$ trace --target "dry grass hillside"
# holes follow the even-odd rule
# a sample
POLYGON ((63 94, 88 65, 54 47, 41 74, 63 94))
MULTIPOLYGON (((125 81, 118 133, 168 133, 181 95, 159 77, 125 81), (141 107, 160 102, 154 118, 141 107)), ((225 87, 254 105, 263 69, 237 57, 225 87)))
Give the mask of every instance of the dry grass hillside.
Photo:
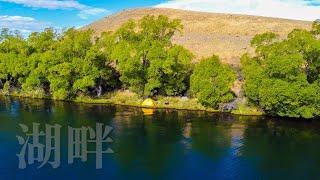
POLYGON ((184 26, 184 30, 183 34, 177 34, 174 38, 174 42, 182 45, 192 51, 196 55, 197 60, 203 57, 211 56, 213 54, 219 55, 223 62, 237 66, 241 55, 246 52, 253 52, 249 45, 250 41, 254 35, 268 31, 274 32, 284 37, 292 30, 296 28, 308 29, 311 28, 311 22, 262 17, 242 15, 222 14, 197 12, 169 9, 151 8, 147 8, 145 9, 141 9, 127 10, 104 18, 85 27, 94 29, 98 34, 104 31, 112 31, 117 29, 122 24, 128 20, 131 19, 137 20, 146 15, 165 15, 171 18, 176 18, 181 19, 184 26))

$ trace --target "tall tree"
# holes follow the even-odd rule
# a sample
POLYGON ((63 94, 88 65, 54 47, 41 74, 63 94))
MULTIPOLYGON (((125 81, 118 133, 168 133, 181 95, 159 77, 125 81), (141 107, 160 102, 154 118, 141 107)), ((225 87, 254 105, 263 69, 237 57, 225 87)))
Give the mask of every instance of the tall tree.
POLYGON ((192 67, 190 63, 193 56, 188 50, 180 46, 171 44, 172 38, 175 33, 181 31, 183 27, 179 20, 170 20, 165 16, 153 17, 155 16, 146 16, 137 23, 130 21, 122 26, 116 33, 116 43, 111 56, 114 59, 121 74, 120 79, 125 86, 138 93, 144 95, 151 96, 159 94, 162 95, 179 95, 184 93, 188 87, 188 81, 192 67))
POLYGON ((320 78, 319 74, 320 70, 320 42, 314 29, 312 31, 302 30, 294 30, 289 34, 287 40, 276 39, 276 36, 269 33, 256 36, 251 43, 256 46, 256 57, 243 56, 242 61, 242 70, 245 76, 245 90, 246 94, 251 101, 265 110, 269 114, 282 116, 310 118, 315 117, 320 115, 319 111, 320 107, 320 78), (268 41, 259 41, 264 43, 257 43, 261 37, 267 37, 268 41))
POLYGON ((231 90, 232 85, 236 79, 236 74, 229 66, 221 64, 217 56, 213 56, 206 59, 201 60, 199 64, 197 64, 191 77, 191 90, 194 95, 198 98, 199 102, 205 106, 214 108, 218 108, 220 103, 225 103, 230 101, 235 97, 231 90))

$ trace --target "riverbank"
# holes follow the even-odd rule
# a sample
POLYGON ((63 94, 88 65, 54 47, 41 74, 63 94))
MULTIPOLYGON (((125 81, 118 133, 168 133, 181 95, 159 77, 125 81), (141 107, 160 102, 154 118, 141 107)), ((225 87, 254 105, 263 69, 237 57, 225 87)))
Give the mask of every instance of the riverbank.
MULTIPOLYGON (((110 104, 131 106, 138 107, 142 107, 143 109, 142 102, 145 100, 137 94, 127 91, 116 91, 114 92, 110 92, 105 94, 99 98, 94 98, 87 96, 81 96, 76 98, 72 100, 66 100, 68 101, 77 103, 94 104, 110 104)), ((165 97, 159 96, 153 99, 156 103, 156 108, 161 109, 166 109, 189 110, 198 111, 217 112, 221 112, 219 110, 202 106, 195 98, 181 97, 165 97)), ((253 107, 250 107, 245 104, 239 104, 237 109, 230 112, 232 114, 250 116, 260 116, 265 114, 257 108, 253 107)), ((53 99, 48 96, 44 96, 39 93, 30 93, 16 92, 16 91, 9 93, 0 91, 0 95, 5 96, 20 97, 24 98, 45 99, 53 99)))

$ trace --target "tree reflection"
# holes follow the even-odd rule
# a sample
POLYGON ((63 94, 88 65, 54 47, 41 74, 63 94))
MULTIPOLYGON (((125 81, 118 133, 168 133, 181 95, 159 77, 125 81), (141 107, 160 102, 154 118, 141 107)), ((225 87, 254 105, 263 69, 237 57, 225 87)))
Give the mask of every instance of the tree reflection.
POLYGON ((320 174, 317 167, 320 167, 320 155, 318 151, 320 147, 319 141, 320 137, 318 132, 320 123, 313 123, 300 121, 300 122, 293 120, 274 119, 268 118, 270 119, 260 119, 256 121, 247 121, 247 127, 244 134, 244 138, 243 147, 241 151, 243 158, 248 160, 252 167, 256 167, 256 170, 262 173, 265 178, 277 178, 281 177, 281 174, 290 174, 286 178, 290 177, 295 178, 304 177, 307 173, 311 177, 319 176, 320 174))

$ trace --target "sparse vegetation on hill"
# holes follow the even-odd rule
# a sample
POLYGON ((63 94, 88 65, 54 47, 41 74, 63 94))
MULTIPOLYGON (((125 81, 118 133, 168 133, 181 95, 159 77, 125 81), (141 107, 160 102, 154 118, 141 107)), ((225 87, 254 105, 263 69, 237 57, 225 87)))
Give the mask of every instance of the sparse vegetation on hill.
POLYGON ((102 32, 115 31, 124 23, 131 19, 138 20, 147 15, 152 15, 156 16, 160 15, 164 15, 172 19, 180 19, 184 28, 181 32, 174 35, 172 40, 174 44, 180 45, 191 51, 195 55, 194 62, 197 62, 202 59, 213 55, 214 54, 220 57, 221 62, 237 66, 240 64, 240 57, 245 53, 250 52, 254 53, 254 49, 250 45, 250 41, 255 35, 267 32, 272 32, 278 34, 281 38, 285 38, 293 29, 304 29, 311 30, 312 22, 291 20, 252 16, 228 14, 210 13, 161 8, 145 8, 141 9, 135 9, 122 11, 116 14, 106 17, 87 26, 83 29, 93 29, 99 36, 102 32))

